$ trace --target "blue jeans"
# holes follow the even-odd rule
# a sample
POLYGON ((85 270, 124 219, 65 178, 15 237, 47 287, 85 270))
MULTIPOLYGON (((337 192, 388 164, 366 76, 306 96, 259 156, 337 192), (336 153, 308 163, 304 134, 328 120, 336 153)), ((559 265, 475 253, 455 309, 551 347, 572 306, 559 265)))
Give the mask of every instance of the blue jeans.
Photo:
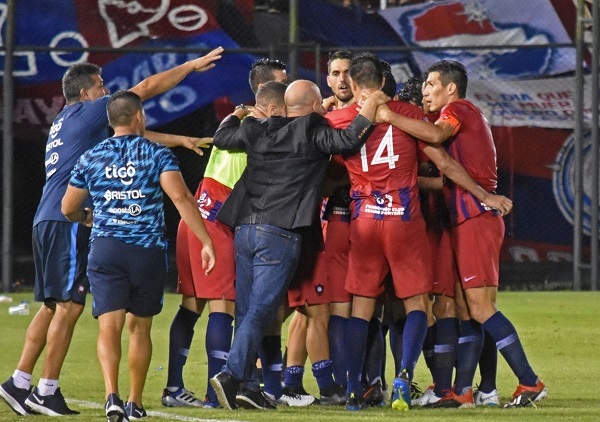
POLYGON ((299 261, 302 236, 297 233, 269 225, 241 225, 236 228, 235 236, 236 288, 235 332, 234 339, 224 371, 237 379, 246 383, 246 388, 258 390, 258 383, 252 375, 260 343, 265 329, 275 316, 291 281, 299 261))

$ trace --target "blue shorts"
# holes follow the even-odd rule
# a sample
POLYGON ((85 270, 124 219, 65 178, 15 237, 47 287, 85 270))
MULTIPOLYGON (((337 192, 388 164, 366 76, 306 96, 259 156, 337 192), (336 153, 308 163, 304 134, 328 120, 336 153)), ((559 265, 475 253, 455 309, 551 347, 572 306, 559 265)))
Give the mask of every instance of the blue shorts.
POLYGON ((93 299, 93 306, 92 313, 95 318, 105 313, 123 309, 139 317, 147 317, 156 315, 161 312, 163 304, 163 293, 167 272, 167 251, 163 248, 146 248, 129 244, 110 238, 95 238, 91 245, 88 266, 88 275, 90 282, 93 299))
POLYGON ((89 248, 89 240, 91 229, 77 223, 54 221, 42 221, 33 228, 32 240, 35 269, 35 300, 41 302, 63 302, 72 301, 76 303, 85 305, 86 295, 89 290, 89 283, 86 273, 89 248))

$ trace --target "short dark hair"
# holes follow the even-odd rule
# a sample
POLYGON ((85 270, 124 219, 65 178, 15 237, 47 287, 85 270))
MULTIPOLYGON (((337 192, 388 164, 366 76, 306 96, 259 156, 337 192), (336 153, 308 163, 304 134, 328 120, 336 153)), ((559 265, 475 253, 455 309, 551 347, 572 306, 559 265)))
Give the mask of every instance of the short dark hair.
POLYGON ((113 128, 121 126, 126 126, 131 124, 133 118, 137 112, 143 109, 143 106, 141 98, 133 92, 125 90, 119 90, 111 95, 107 104, 107 111, 109 123, 113 128))
POLYGON ((334 52, 330 52, 329 55, 327 65, 327 73, 329 74, 331 70, 331 63, 336 60, 345 60, 352 61, 353 55, 350 51, 344 50, 339 50, 334 52))
POLYGON ((391 66, 387 61, 381 60, 380 61, 382 65, 383 72, 383 76, 385 79, 383 85, 381 89, 388 97, 393 98, 396 93, 397 83, 395 78, 392 73, 391 66))
POLYGON ((420 107, 422 104, 423 96, 422 92, 424 79, 418 76, 412 76, 404 83, 402 87, 398 93, 398 100, 406 102, 413 102, 420 107))
POLYGON ((101 75, 102 70, 99 66, 85 62, 71 66, 65 73, 62 79, 62 84, 63 94, 67 103, 71 103, 80 99, 80 93, 81 89, 90 89, 95 83, 92 77, 94 75, 101 75))
POLYGON ((365 52, 354 56, 349 71, 350 76, 357 85, 361 87, 380 88, 383 80, 383 67, 379 58, 375 55, 371 53, 365 52))
POLYGON ((443 60, 435 63, 429 67, 427 73, 438 72, 443 86, 447 86, 450 82, 456 84, 459 98, 465 98, 467 89, 468 79, 467 70, 463 64, 454 60, 443 60))
POLYGON ((277 70, 285 71, 287 67, 285 63, 279 60, 267 58, 262 58, 253 62, 249 76, 249 83, 254 94, 256 94, 259 84, 265 83, 274 79, 273 72, 277 70))
POLYGON ((266 106, 269 104, 285 105, 284 98, 287 85, 276 81, 268 81, 261 85, 258 89, 256 95, 256 103, 260 105, 266 106))

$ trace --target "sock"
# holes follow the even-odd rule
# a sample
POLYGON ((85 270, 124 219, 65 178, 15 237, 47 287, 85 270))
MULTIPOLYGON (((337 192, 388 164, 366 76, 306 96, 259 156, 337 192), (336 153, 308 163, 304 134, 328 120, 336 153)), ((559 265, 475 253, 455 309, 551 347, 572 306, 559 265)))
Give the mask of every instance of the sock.
POLYGON ((181 306, 180 307, 172 322, 170 329, 169 348, 169 359, 167 387, 176 387, 175 391, 184 386, 183 377, 183 368, 186 363, 194 332, 194 326, 200 315, 181 306))
POLYGON ((54 395, 54 394, 58 388, 58 380, 55 380, 40 378, 37 388, 38 392, 40 396, 47 396, 54 395))
POLYGON ((497 361, 497 351, 496 344, 489 332, 485 331, 485 334, 483 347, 479 361, 479 368, 481 379, 479 386, 479 390, 485 393, 489 393, 496 389, 497 361))
POLYGON ((403 335, 406 322, 406 318, 402 318, 394 322, 394 324, 390 326, 390 347, 394 361, 395 369, 394 367, 395 374, 399 374, 402 369, 403 340, 403 335))
MULTIPOLYGON (((209 380, 220 372, 227 360, 231 346, 233 331, 233 317, 227 313, 217 312, 213 312, 209 314, 206 332, 205 343, 205 347, 207 355, 208 366, 207 371, 209 380)), ((208 381, 207 388, 207 400, 211 402, 218 402, 216 393, 208 381)))
POLYGON ((426 365, 430 371, 433 380, 434 379, 435 357, 436 333, 436 324, 432 324, 434 325, 428 327, 425 338, 423 344, 423 355, 426 365))
POLYGON ((355 317, 351 317, 348 321, 346 329, 346 343, 348 371, 347 398, 352 392, 357 396, 362 395, 363 389, 361 380, 366 350, 369 327, 369 321, 355 317))
POLYGON ((406 370, 410 381, 413 379, 414 369, 422 350, 427 330, 427 316, 425 312, 421 311, 412 311, 407 314, 405 327, 403 335, 403 347, 402 362, 401 364, 402 370, 406 370))
POLYGON ((473 380, 483 345, 483 333, 481 325, 473 319, 460 322, 460 332, 456 372, 456 378, 454 388, 456 394, 462 395, 466 388, 472 387, 473 380))
POLYGON ((330 357, 333 363, 333 373, 335 381, 341 386, 346 387, 347 383, 347 369, 346 342, 346 326, 348 322, 348 319, 337 315, 331 315, 329 322, 328 333, 330 352, 330 357))
POLYGON ((281 383, 282 363, 281 340, 281 335, 277 336, 263 336, 259 351, 259 355, 261 362, 264 386, 264 391, 275 397, 275 399, 279 399, 283 393, 281 383))
POLYGON ((381 379, 382 358, 385 352, 384 346, 383 335, 381 328, 381 322, 376 318, 372 318, 369 324, 369 328, 366 353, 364 367, 364 375, 363 379, 366 383, 366 385, 370 385, 381 379))
POLYGON ((449 390, 452 388, 452 378, 453 372, 456 362, 458 350, 459 323, 457 318, 444 318, 437 321, 436 339, 436 343, 434 347, 434 381, 435 385, 434 390, 436 396, 441 397, 449 390))
POLYGON ((19 370, 15 370, 15 371, 12 376, 14 385, 18 388, 22 389, 26 389, 29 390, 31 386, 31 379, 32 375, 28 373, 19 370))
POLYGON ((322 391, 334 384, 332 366, 332 360, 322 360, 312 364, 312 370, 314 377, 315 377, 320 391, 322 391))
POLYGON ((303 366, 287 366, 285 370, 284 383, 285 387, 301 387, 303 384, 303 377, 305 369, 303 366))
POLYGON ((498 311, 483 324, 486 331, 488 331, 496 343, 498 349, 505 359, 519 380, 520 384, 528 386, 536 386, 538 378, 529 364, 523 348, 515 328, 511 323, 502 313, 498 311))

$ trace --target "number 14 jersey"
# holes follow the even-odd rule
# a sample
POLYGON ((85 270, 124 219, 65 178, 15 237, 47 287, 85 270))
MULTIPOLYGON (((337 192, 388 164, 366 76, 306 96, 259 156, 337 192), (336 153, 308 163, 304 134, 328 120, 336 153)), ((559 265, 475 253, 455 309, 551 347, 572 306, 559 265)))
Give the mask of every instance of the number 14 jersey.
MULTIPOLYGON (((351 186, 350 195, 353 200, 351 204, 351 218, 367 218, 381 220, 393 220, 410 221, 422 217, 418 195, 418 141, 406 133, 388 124, 378 124, 358 154, 343 157, 350 176, 351 186)), ((346 108, 329 112, 326 116, 332 127, 339 128, 346 128, 359 111, 358 106, 354 105, 346 108)), ((423 120, 424 116, 420 108, 404 102, 391 101, 387 103, 392 111, 416 119, 423 120)))

